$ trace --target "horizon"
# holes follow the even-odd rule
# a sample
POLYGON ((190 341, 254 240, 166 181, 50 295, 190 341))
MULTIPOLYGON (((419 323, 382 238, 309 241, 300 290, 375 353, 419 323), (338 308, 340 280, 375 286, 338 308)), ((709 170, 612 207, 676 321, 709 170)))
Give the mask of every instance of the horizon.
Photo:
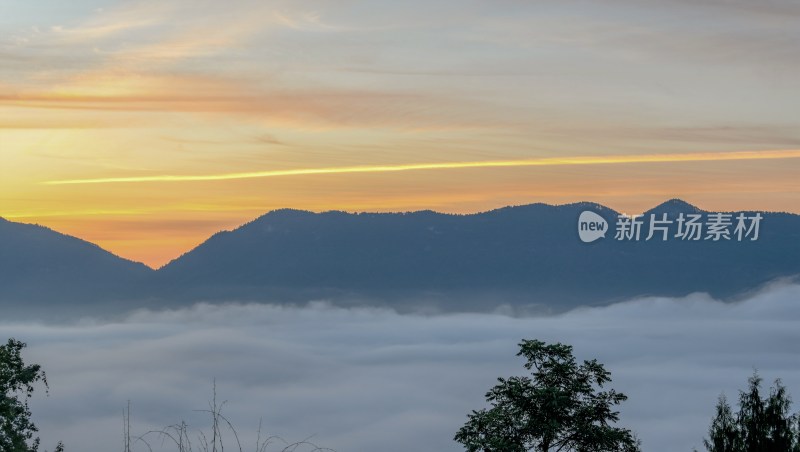
POLYGON ((551 207, 561 207, 587 203, 607 208, 620 213, 638 215, 660 206, 664 204, 677 201, 706 212, 734 212, 747 211, 767 213, 783 213, 795 215, 800 215, 800 212, 793 212, 757 209, 721 210, 708 209, 704 207, 680 198, 670 198, 633 213, 627 212, 601 202, 589 201, 577 201, 558 204, 554 204, 543 202, 533 202, 500 206, 488 209, 466 212, 450 212, 427 209, 400 211, 362 211, 333 209, 325 210, 312 210, 287 207, 276 208, 244 221, 227 229, 222 229, 212 232, 196 245, 182 251, 159 265, 137 260, 117 253, 85 238, 67 233, 48 226, 44 224, 14 221, 0 215, 0 219, 17 223, 44 227, 57 233, 69 236, 95 245, 117 257, 136 263, 143 264, 150 269, 156 271, 195 249, 211 237, 220 232, 229 232, 237 229, 272 213, 282 211, 295 211, 322 214, 332 212, 341 212, 354 215, 363 214, 405 214, 421 212, 432 212, 444 215, 477 215, 507 208, 522 207, 536 205, 543 205, 551 207))

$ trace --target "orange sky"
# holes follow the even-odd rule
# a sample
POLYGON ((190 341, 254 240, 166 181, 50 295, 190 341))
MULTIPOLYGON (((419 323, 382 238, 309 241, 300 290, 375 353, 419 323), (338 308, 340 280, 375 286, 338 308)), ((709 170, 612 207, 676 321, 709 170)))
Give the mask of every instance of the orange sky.
POLYGON ((626 212, 640 211, 677 196, 708 210, 758 209, 800 212, 800 90, 791 37, 799 33, 794 23, 766 8, 758 11, 717 5, 694 5, 687 23, 686 3, 667 1, 659 12, 624 1, 599 9, 555 3, 547 7, 509 2, 466 3, 445 1, 422 12, 416 2, 354 2, 337 6, 317 1, 276 2, 146 1, 117 2, 79 1, 34 8, 28 2, 10 1, 13 13, 0 20, 0 216, 15 221, 38 223, 89 240, 119 255, 159 267, 221 229, 229 229, 276 208, 400 211, 424 209, 463 213, 534 202, 596 201, 626 212))

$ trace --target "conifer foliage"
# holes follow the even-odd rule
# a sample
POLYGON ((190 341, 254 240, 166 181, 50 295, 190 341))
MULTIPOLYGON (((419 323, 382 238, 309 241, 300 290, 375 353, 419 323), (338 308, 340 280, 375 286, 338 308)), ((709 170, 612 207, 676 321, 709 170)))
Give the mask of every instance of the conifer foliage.
POLYGON ((748 388, 739 395, 739 411, 734 414, 728 401, 724 395, 720 397, 709 430, 709 437, 703 441, 708 452, 773 452, 777 451, 792 452, 800 452, 800 441, 797 428, 798 416, 790 414, 791 399, 784 385, 777 379, 767 394, 762 395, 762 378, 755 372, 748 380, 748 388))

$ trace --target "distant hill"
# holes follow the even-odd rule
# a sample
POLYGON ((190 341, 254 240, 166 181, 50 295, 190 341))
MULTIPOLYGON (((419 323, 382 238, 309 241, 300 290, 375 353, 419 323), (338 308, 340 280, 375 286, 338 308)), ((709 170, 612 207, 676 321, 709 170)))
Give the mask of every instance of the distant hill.
MULTIPOLYGON (((643 295, 681 296, 694 292, 707 292, 722 299, 733 299, 772 280, 800 275, 800 215, 762 212, 759 240, 684 241, 674 237, 676 224, 672 223, 668 241, 646 240, 648 221, 644 224, 640 241, 613 239, 618 212, 595 203, 578 203, 559 206, 532 204, 467 215, 454 215, 425 211, 406 213, 348 213, 335 211, 320 213, 292 210, 275 210, 234 230, 217 233, 201 245, 156 271, 116 257, 89 243, 36 226, 0 222, 0 283, 0 301, 49 298, 103 303, 108 300, 138 307, 145 299, 150 305, 173 306, 195 301, 253 301, 302 302, 323 298, 343 305, 372 304, 393 306, 399 309, 491 310, 505 304, 527 311, 558 311, 581 305, 605 304, 643 295), (610 229, 605 238, 587 244, 578 239, 577 223, 580 213, 589 210, 605 218, 610 229)), ((680 200, 670 200, 644 213, 675 220, 680 213, 707 215, 703 211, 680 200)))
MULTIPOLYGON (((800 274, 800 215, 764 212, 758 241, 643 241, 648 231, 644 230, 640 241, 615 241, 613 229, 605 239, 586 244, 577 239, 577 217, 586 209, 600 214, 612 229, 619 213, 594 203, 580 203, 561 206, 533 204, 468 215, 451 215, 425 211, 406 213, 315 213, 293 210, 275 210, 231 232, 221 232, 156 273, 157 285, 166 299, 277 299, 302 301, 314 297, 387 304, 412 308, 434 304, 443 309, 489 309, 505 303, 537 310, 558 310, 584 304, 603 304, 644 295, 680 296, 699 291, 728 299, 774 279, 800 274)), ((703 213, 700 209, 679 200, 671 200, 644 214, 703 213)))
POLYGON ((92 304, 102 307, 110 307, 128 299, 141 284, 146 284, 153 271, 145 265, 120 258, 89 242, 36 225, 17 223, 0 218, 0 308, 6 313, 40 307, 50 310, 69 311, 72 306, 92 304))

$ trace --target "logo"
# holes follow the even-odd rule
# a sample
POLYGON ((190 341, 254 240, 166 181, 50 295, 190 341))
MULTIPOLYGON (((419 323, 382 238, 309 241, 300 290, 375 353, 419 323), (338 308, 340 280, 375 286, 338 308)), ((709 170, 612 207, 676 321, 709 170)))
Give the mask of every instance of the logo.
MULTIPOLYGON (((697 212, 685 214, 680 212, 676 217, 670 217, 667 213, 643 215, 633 215, 619 214, 615 226, 614 241, 665 241, 669 240, 727 242, 755 241, 759 239, 761 221, 764 217, 758 212, 748 214, 744 212, 732 213, 718 213, 697 212)), ((604 218, 592 211, 583 211, 578 218, 578 232, 581 242, 590 243, 606 236, 609 226, 604 218)))
POLYGON ((585 243, 590 243, 601 238, 605 238, 605 235, 608 229, 608 224, 606 220, 595 212, 589 211, 583 211, 580 215, 578 221, 578 231, 580 239, 585 243))

